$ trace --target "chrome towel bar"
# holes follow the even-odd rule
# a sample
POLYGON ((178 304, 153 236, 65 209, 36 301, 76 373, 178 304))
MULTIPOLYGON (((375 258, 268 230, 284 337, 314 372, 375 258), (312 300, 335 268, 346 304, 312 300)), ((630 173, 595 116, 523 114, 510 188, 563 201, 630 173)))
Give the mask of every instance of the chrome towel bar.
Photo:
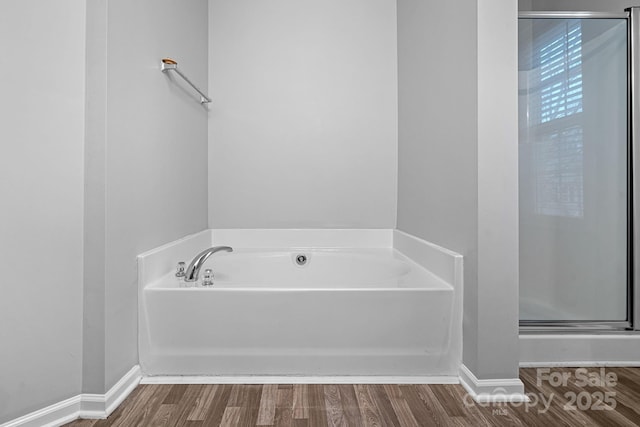
POLYGON ((212 102, 211 98, 206 95, 194 84, 178 69, 178 65, 176 61, 172 59, 168 58, 163 58, 161 61, 161 70, 163 73, 169 71, 174 71, 188 83, 193 89, 197 91, 201 98, 199 103, 203 104, 212 102))

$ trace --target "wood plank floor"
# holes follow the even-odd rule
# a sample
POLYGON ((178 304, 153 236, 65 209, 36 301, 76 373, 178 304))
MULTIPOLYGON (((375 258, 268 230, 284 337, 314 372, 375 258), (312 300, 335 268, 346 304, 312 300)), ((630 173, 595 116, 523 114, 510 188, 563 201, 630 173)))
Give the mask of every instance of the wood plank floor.
POLYGON ((71 427, 140 426, 333 426, 553 426, 559 425, 580 426, 640 426, 640 368, 589 368, 584 371, 577 371, 573 368, 554 368, 549 371, 539 371, 535 369, 521 369, 520 376, 532 401, 528 405, 500 404, 482 406, 472 402, 461 385, 196 385, 139 385, 107 420, 78 420, 66 425, 71 427))

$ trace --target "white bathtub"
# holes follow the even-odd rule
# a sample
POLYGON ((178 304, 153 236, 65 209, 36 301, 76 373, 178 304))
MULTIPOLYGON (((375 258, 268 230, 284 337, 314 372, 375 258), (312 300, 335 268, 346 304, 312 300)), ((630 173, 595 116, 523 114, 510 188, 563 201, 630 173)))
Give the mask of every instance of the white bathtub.
MULTIPOLYGON (((452 283, 427 270, 392 247, 279 249, 238 247, 228 240, 214 243, 234 246, 234 253, 216 252, 203 266, 214 270, 214 286, 207 287, 180 282, 170 270, 161 275, 157 266, 154 279, 145 276, 150 268, 142 265, 140 303, 140 360, 143 371, 147 376, 268 375, 341 376, 348 375, 457 376, 460 354, 456 292, 452 283), (307 263, 300 267, 294 260, 299 253, 307 256, 307 263)), ((172 265, 181 260, 187 261, 201 249, 213 245, 209 242, 191 243, 188 257, 173 260, 172 265)), ((142 255, 142 264, 158 254, 142 255)))

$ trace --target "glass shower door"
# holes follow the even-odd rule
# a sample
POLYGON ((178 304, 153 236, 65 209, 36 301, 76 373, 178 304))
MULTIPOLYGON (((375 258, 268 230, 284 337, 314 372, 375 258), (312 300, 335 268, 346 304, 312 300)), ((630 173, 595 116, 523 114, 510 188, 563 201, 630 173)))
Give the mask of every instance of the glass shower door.
POLYGON ((629 323, 628 248, 628 179, 627 19, 528 19, 520 18, 519 23, 519 180, 520 238, 520 325, 536 324, 607 323, 623 327, 629 323))

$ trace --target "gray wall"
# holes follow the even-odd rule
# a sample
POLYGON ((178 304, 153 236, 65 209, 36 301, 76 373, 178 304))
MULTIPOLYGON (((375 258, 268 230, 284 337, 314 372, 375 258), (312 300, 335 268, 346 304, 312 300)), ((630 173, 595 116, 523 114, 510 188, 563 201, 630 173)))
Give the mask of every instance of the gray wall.
MULTIPOLYGON (((473 4, 461 14, 459 2, 426 2, 415 0, 398 0, 398 15, 399 124, 398 133, 398 229, 458 252, 464 256, 464 274, 465 304, 477 286, 477 168, 477 45, 468 42, 477 38, 477 12, 473 4)), ((464 352, 475 347, 476 336, 466 329, 464 337, 464 352)), ((477 318, 477 314, 469 311, 474 308, 465 306, 465 320, 477 318)))
POLYGON ((465 293, 465 339, 471 335, 476 335, 476 348, 465 348, 464 362, 480 379, 508 378, 517 379, 519 375, 518 317, 518 279, 519 275, 518 240, 518 85, 517 77, 518 49, 517 4, 509 0, 483 0, 478 2, 478 123, 478 274, 476 295, 465 293), (470 316, 475 312, 477 319, 470 316))
POLYGON ((398 92, 399 96, 398 197, 398 228, 402 230, 459 252, 471 260, 465 259, 466 275, 475 276, 475 260, 477 208, 477 47, 468 41, 477 38, 476 12, 474 6, 461 14, 458 2, 425 2, 414 0, 399 0, 398 5, 398 92), (460 20, 458 26, 449 24, 452 19, 460 20))
POLYGON ((398 228, 402 230, 461 253, 464 257, 464 364, 479 378, 517 378, 517 300, 518 285, 517 250, 517 38, 516 5, 506 0, 488 0, 464 5, 464 14, 459 2, 423 2, 415 0, 398 0, 399 151, 398 158, 398 228))
POLYGON ((1 157, 3 176, 0 187, 4 208, 0 212, 2 270, 6 272, 25 272, 25 277, 7 273, 0 304, 0 366, 0 423, 82 393, 104 393, 137 362, 137 289, 136 254, 207 227, 207 114, 195 96, 159 71, 159 58, 173 56, 194 80, 207 87, 207 1, 201 1, 89 2, 70 0, 58 2, 3 2, 0 18, 0 32, 3 48, 2 113, 5 155, 1 157))
POLYGON ((105 156, 107 136, 106 128, 107 108, 106 98, 107 80, 107 14, 108 2, 87 2, 87 41, 85 131, 84 168, 85 172, 84 195, 84 273, 83 316, 83 390, 87 392, 102 393, 105 389, 105 341, 104 337, 105 317, 105 288, 106 284, 105 255, 105 225, 106 203, 105 195, 106 171, 105 156))
POLYGON ((265 1, 247 0, 210 0, 209 86, 214 99, 209 132, 209 226, 217 228, 394 228, 396 220, 397 108, 396 2, 387 0, 316 1, 280 0, 265 1))
POLYGON ((0 115, 2 123, 0 166, 0 268, 2 272, 0 306, 0 423, 79 394, 81 387, 82 342, 83 170, 85 28, 85 2, 80 0, 27 2, 19 0, 7 0, 0 4, 0 35, 2 78, 0 82, 0 115))
POLYGON ((199 104, 199 98, 180 81, 159 71, 161 57, 173 57, 188 77, 205 89, 207 85, 207 0, 184 2, 176 0, 150 0, 140 1, 110 0, 106 7, 92 4, 89 17, 96 26, 89 26, 88 44, 101 50, 90 54, 100 64, 107 64, 107 74, 101 66, 88 65, 87 151, 92 157, 87 163, 87 192, 87 212, 96 211, 84 232, 93 249, 85 261, 87 294, 85 301, 85 318, 90 328, 85 329, 85 354, 92 360, 85 360, 83 392, 104 393, 137 362, 137 282, 136 255, 146 250, 207 228, 207 109, 199 104))

